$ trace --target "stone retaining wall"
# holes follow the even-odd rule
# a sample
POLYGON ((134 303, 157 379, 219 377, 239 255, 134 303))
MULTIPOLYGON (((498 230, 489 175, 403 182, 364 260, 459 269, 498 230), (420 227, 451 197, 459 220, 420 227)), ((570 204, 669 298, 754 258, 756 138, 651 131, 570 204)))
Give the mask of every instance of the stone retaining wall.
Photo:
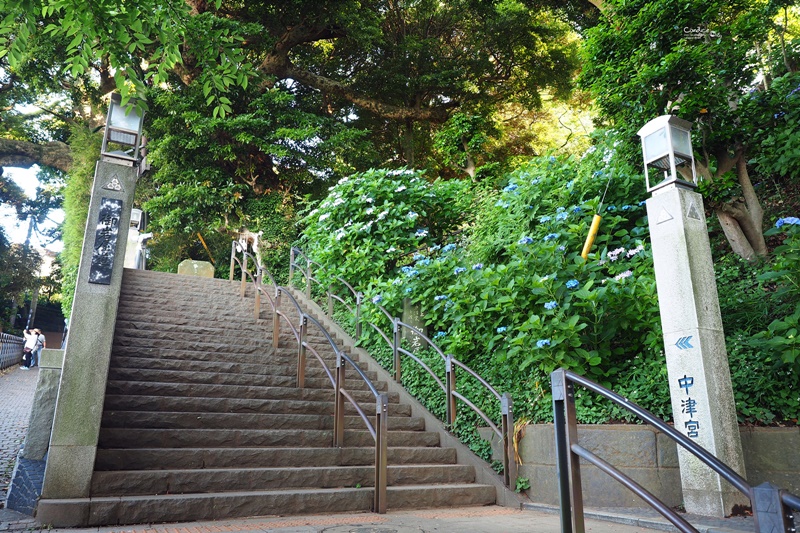
MULTIPOLYGON (((675 443, 651 426, 632 425, 579 425, 578 432, 581 445, 621 470, 669 506, 676 506, 682 503, 681 482, 675 443)), ((769 481, 796 494, 800 493, 800 428, 764 428, 740 427, 742 443, 747 472, 746 479, 753 486, 769 481)), ((518 447, 522 461, 518 476, 529 479, 531 488, 526 492, 533 502, 559 505, 553 429, 552 424, 527 425, 518 447)), ((631 492, 592 465, 581 460, 581 468, 584 503, 587 507, 646 507, 645 503, 631 492)), ((494 458, 499 458, 500 449, 493 440, 494 458)), ((486 438, 494 433, 483 428, 480 433, 486 438)))

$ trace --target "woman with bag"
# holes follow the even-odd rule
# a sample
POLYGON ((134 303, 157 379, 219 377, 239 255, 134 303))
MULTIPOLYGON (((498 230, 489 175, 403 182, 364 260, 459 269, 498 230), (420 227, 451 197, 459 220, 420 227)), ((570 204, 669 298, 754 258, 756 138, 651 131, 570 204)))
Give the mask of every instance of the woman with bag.
POLYGON ((22 369, 27 370, 30 368, 33 356, 33 351, 37 348, 38 340, 38 335, 25 328, 24 333, 25 341, 23 349, 23 354, 22 369))

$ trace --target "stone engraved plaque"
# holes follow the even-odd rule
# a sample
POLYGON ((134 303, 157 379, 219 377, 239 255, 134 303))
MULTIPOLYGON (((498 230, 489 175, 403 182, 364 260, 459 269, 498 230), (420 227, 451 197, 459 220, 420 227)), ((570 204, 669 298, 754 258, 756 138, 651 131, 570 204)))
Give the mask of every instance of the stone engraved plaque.
POLYGON ((95 240, 92 255, 89 277, 89 283, 109 285, 111 281, 111 277, 122 211, 123 200, 102 198, 96 229, 95 240))

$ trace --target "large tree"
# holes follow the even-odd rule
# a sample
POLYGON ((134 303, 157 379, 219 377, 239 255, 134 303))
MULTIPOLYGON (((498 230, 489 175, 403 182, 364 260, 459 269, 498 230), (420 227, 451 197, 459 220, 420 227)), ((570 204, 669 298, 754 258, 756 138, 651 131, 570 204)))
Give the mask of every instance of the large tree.
POLYGON ((711 194, 707 197, 734 252, 747 258, 763 255, 768 251, 763 234, 763 210, 751 177, 747 159, 752 156, 752 132, 755 128, 743 105, 751 92, 765 89, 764 52, 779 2, 743 0, 607 0, 602 3, 603 15, 600 23, 588 32, 583 80, 592 90, 606 122, 626 132, 632 140, 638 128, 655 116, 672 113, 695 123, 695 147, 698 171, 705 180, 716 184, 717 189, 726 188, 726 194, 711 194))
MULTIPOLYGON (((370 120, 399 125, 388 130, 407 134, 391 156, 411 165, 415 160, 413 134, 416 123, 443 123, 458 107, 488 105, 511 99, 536 106, 545 87, 560 93, 567 91, 576 61, 574 41, 568 38, 567 17, 584 24, 587 18, 576 4, 556 9, 559 4, 526 0, 374 1, 261 0, 256 2, 139 0, 122 4, 114 1, 93 2, 90 6, 73 0, 8 0, 5 4, 7 14, 0 24, 0 41, 7 63, 5 84, 13 86, 34 56, 30 43, 52 38, 65 68, 55 76, 82 81, 90 73, 100 93, 115 87, 126 98, 133 93, 146 97, 146 86, 166 83, 200 87, 215 116, 234 112, 232 87, 248 88, 252 83, 265 90, 278 84, 290 88, 299 97, 316 99, 318 111, 346 120, 370 120)), ((381 129, 373 122, 370 129, 381 129)))

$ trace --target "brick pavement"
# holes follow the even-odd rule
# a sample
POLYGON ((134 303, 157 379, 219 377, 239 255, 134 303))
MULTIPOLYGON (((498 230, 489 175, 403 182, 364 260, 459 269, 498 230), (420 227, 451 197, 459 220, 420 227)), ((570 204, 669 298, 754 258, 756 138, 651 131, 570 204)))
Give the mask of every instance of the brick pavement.
POLYGON ((0 510, 4 507, 9 483, 19 449, 24 439, 28 426, 38 375, 38 368, 26 371, 17 366, 13 366, 0 372, 0 510))

